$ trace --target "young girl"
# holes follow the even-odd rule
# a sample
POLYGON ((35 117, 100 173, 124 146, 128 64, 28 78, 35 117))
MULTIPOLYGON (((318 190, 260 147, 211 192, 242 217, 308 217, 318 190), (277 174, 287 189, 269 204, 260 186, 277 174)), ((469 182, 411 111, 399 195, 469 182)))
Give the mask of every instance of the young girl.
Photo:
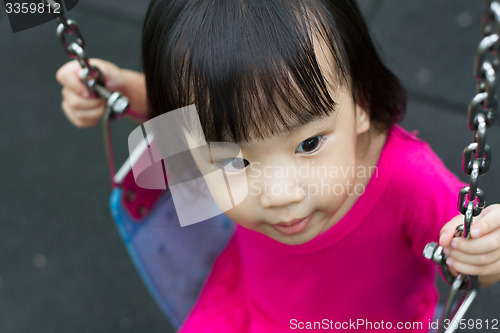
MULTIPOLYGON (((453 271, 479 276, 481 287, 489 286, 500 280, 500 205, 491 205, 475 220, 470 239, 454 238, 454 230, 464 219, 456 210, 457 193, 463 185, 444 166, 427 144, 397 125, 404 115, 406 102, 405 93, 398 80, 380 61, 355 2, 347 0, 235 0, 231 1, 153 0, 146 17, 143 33, 143 58, 144 76, 99 60, 92 61, 104 72, 108 89, 122 91, 130 97, 133 108, 148 114, 150 118, 195 103, 206 142, 237 142, 243 156, 214 161, 234 184, 251 189, 242 202, 225 214, 237 224, 235 234, 218 258, 195 306, 181 328, 180 332, 287 332, 304 329, 316 331, 332 329, 361 332, 381 329, 426 333, 435 310, 438 295, 434 285, 435 265, 423 258, 422 251, 426 243, 437 239, 450 257, 448 263, 453 271)), ((103 102, 89 97, 78 76, 78 63, 69 63, 59 70, 57 77, 63 86, 63 109, 74 124, 81 127, 95 125, 103 114, 103 102)))

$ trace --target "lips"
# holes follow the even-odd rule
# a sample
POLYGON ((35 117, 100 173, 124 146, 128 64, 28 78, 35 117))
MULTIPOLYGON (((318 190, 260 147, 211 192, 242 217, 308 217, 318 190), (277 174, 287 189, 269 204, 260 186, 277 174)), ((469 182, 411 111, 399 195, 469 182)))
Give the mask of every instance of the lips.
POLYGON ((281 223, 275 224, 273 226, 276 230, 285 235, 292 235, 297 234, 303 231, 307 226, 310 222, 312 218, 312 214, 304 218, 293 220, 289 222, 285 223, 281 223))

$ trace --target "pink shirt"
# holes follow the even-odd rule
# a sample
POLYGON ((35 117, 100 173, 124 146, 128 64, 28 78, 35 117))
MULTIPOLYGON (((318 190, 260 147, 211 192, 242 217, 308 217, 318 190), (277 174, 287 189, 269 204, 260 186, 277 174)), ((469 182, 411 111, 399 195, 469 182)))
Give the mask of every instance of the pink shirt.
POLYGON ((309 242, 299 245, 284 245, 262 234, 239 227, 226 248, 216 261, 197 303, 179 331, 184 333, 223 332, 239 333, 288 332, 304 331, 317 332, 339 329, 348 332, 380 331, 384 328, 409 332, 427 332, 438 297, 434 284, 435 265, 423 258, 422 251, 426 243, 437 240, 441 226, 458 214, 456 203, 458 192, 463 184, 448 170, 427 144, 396 125, 390 132, 377 165, 378 171, 371 179, 364 194, 360 196, 351 210, 333 227, 309 242))

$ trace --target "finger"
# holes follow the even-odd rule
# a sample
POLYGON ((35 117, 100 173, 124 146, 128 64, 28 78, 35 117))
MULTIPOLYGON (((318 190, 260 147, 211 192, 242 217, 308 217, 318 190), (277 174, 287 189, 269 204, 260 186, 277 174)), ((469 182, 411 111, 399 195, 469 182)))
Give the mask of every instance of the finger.
POLYGON ((450 246, 453 249, 458 250, 464 253, 475 254, 479 254, 488 253, 492 251, 496 250, 500 248, 500 229, 496 232, 492 232, 483 236, 480 238, 473 238, 465 239, 461 237, 456 237, 452 239, 450 246))
POLYGON ((491 264, 485 265, 475 265, 461 262, 455 260, 449 257, 446 263, 455 270, 461 273, 469 275, 487 275, 498 274, 500 271, 500 261, 497 261, 491 264))
POLYGON ((449 256, 452 260, 460 262, 465 264, 476 265, 487 265, 492 264, 500 260, 500 248, 487 253, 474 254, 461 252, 462 251, 445 248, 444 253, 449 256))
POLYGON ((491 205, 485 208, 482 213, 476 219, 471 228, 471 237, 478 238, 500 228, 500 204, 494 204, 496 205, 491 205))
POLYGON ((88 98, 90 97, 90 93, 88 91, 86 87, 81 80, 80 72, 81 68, 77 61, 71 61, 60 68, 56 73, 56 78, 59 83, 64 87, 68 88, 72 90, 77 94, 83 97, 88 98))
POLYGON ((83 121, 99 121, 102 117, 104 114, 105 110, 102 106, 101 108, 97 108, 86 110, 78 110, 74 111, 76 117, 82 120, 83 121))
POLYGON ((87 119, 82 119, 76 116, 74 112, 70 111, 71 110, 69 106, 67 105, 67 101, 63 101, 61 105, 61 107, 69 121, 76 126, 80 128, 86 128, 91 127, 97 124, 99 120, 99 118, 91 120, 87 119))
POLYGON ((463 215, 457 215, 444 225, 441 230, 440 233, 439 245, 443 246, 444 247, 449 247, 452 240, 455 237, 456 231, 457 226, 463 224, 463 215))
POLYGON ((458 273, 459 274, 453 267, 448 265, 448 268, 450 272, 453 276, 457 277, 458 273))
POLYGON ((86 110, 98 108, 102 107, 104 104, 104 100, 96 98, 86 98, 82 97, 77 94, 72 90, 65 87, 62 90, 62 94, 63 100, 67 101, 67 104, 71 110, 86 110))

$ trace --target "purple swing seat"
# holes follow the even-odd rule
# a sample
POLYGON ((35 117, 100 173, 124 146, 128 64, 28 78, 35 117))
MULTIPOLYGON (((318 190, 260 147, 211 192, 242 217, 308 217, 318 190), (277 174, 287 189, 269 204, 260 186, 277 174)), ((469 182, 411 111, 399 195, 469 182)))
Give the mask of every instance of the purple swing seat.
POLYGON ((134 182, 129 159, 117 174, 114 181, 119 185, 113 189, 110 200, 110 207, 113 218, 130 256, 145 285, 167 318, 175 328, 179 328, 196 301, 216 258, 226 245, 234 230, 234 226, 231 220, 223 214, 214 217, 203 222, 181 228, 176 212, 170 190, 148 190, 139 188, 134 182), (142 206, 142 215, 137 209, 137 202, 145 202, 146 208, 142 206), (127 195, 133 192, 133 196, 127 195))

